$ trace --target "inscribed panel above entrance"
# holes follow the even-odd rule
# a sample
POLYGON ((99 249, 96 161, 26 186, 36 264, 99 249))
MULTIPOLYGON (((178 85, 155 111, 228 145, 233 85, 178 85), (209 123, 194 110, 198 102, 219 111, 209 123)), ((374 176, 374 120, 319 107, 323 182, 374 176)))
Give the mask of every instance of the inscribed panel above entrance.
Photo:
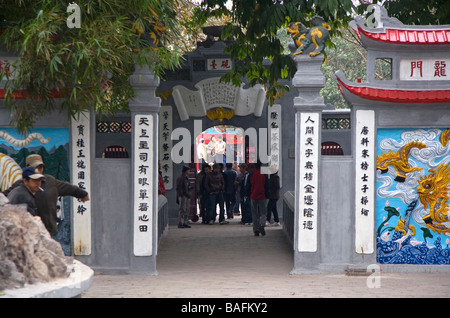
POLYGON ((220 81, 220 77, 216 77, 200 81, 194 86, 199 90, 195 91, 191 90, 181 85, 174 86, 173 91, 173 95, 181 120, 186 120, 190 117, 201 117, 206 115, 207 111, 214 108, 221 107, 232 109, 237 116, 245 116, 253 113, 256 117, 261 117, 265 99, 265 93, 263 87, 259 85, 245 89, 242 87, 237 87, 230 83, 225 83, 220 81))

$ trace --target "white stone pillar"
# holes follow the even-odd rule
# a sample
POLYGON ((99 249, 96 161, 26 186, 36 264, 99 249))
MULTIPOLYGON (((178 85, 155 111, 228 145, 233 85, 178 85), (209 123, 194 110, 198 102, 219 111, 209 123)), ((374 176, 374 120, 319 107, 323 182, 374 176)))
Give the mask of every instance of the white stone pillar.
POLYGON ((308 271, 315 268, 320 262, 320 196, 319 191, 321 147, 321 129, 322 111, 325 106, 319 91, 325 86, 325 79, 320 69, 323 60, 323 56, 312 57, 306 55, 297 55, 294 59, 297 64, 297 71, 293 79, 293 85, 298 91, 299 95, 294 98, 294 104, 296 125, 295 134, 296 141, 295 162, 295 215, 294 238, 294 272, 308 271))
POLYGON ((130 78, 130 82, 135 90, 135 97, 129 103, 132 121, 132 184, 132 202, 131 206, 132 212, 133 254, 131 268, 132 272, 156 273, 157 233, 158 195, 158 115, 161 105, 161 99, 155 96, 155 92, 160 80, 146 67, 136 66, 136 71, 130 78))
MULTIPOLYGON (((72 167, 71 172, 71 179, 73 184, 78 186, 91 194, 91 115, 89 111, 80 114, 78 120, 72 120, 71 125, 71 163, 72 167)), ((91 255, 92 247, 92 239, 91 226, 92 220, 91 201, 82 202, 76 198, 72 198, 73 242, 72 241, 74 255, 79 256, 91 255)))
POLYGON ((355 112, 354 146, 355 152, 355 252, 359 254, 370 254, 374 253, 375 239, 375 189, 376 153, 375 146, 376 142, 375 125, 375 110, 363 110, 357 109, 355 112))

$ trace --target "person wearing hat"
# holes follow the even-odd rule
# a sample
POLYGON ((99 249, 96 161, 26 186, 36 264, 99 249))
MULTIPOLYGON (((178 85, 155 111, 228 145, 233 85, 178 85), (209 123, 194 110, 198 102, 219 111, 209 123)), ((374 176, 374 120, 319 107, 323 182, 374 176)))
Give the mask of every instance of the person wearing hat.
POLYGON ((18 186, 13 189, 7 196, 11 204, 27 204, 27 211, 31 213, 34 216, 38 215, 38 208, 35 199, 35 194, 42 190, 41 186, 44 175, 41 174, 37 168, 32 167, 28 167, 23 170, 22 177, 23 182, 18 186))
MULTIPOLYGON (((43 179, 41 187, 43 191, 38 191, 35 196, 35 200, 37 208, 37 215, 40 216, 42 221, 50 234, 54 235, 58 230, 57 205, 58 197, 65 196, 71 196, 77 198, 83 202, 88 201, 89 197, 88 192, 87 192, 79 187, 58 179, 48 174, 44 174, 45 166, 41 156, 38 154, 32 154, 26 157, 26 166, 38 169, 39 173, 44 175, 45 179, 43 179)), ((19 179, 11 188, 4 192, 11 191, 23 181, 19 179)))
POLYGON ((177 178, 176 185, 177 202, 179 205, 179 221, 178 228, 189 228, 191 227, 187 224, 189 216, 190 201, 191 193, 191 189, 190 182, 188 177, 190 170, 190 168, 186 166, 183 166, 181 175, 177 178))

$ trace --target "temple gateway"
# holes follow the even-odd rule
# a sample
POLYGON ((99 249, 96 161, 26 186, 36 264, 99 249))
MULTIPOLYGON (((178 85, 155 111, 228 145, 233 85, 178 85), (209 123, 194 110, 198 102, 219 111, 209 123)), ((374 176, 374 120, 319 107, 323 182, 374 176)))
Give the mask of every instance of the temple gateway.
MULTIPOLYGON (((97 118, 93 110, 68 124, 66 114, 55 113, 37 123, 29 136, 21 136, 10 125, 10 115, 4 105, 4 83, 0 84, 0 161, 2 171, 20 169, 27 154, 40 153, 46 163, 47 173, 80 186, 89 192, 91 200, 83 203, 71 198, 60 198, 59 230, 55 237, 62 245, 65 252, 101 273, 134 273, 157 274, 158 246, 169 224, 178 222, 175 182, 185 164, 190 166, 192 184, 202 162, 247 163, 250 167, 259 159, 267 173, 277 170, 280 177, 282 198, 278 202, 283 230, 292 246, 294 262, 292 273, 317 271, 336 272, 382 264, 384 271, 450 271, 450 222, 449 218, 450 194, 450 26, 407 26, 392 18, 380 7, 381 15, 375 28, 367 28, 362 17, 356 17, 351 26, 367 51, 367 82, 350 82, 343 71, 336 72, 334 78, 351 109, 337 109, 325 105, 319 93, 326 82, 320 69, 324 55, 311 56, 305 52, 294 57, 298 70, 293 78, 283 81, 292 88, 272 106, 268 105, 263 87, 243 84, 239 87, 219 81, 236 63, 224 51, 228 41, 215 40, 212 35, 186 56, 183 66, 161 81, 147 68, 137 68, 130 81, 137 95, 130 103, 130 113, 118 114, 113 118, 97 118), (215 142, 224 144, 224 152, 201 152, 215 142), (166 191, 164 195, 158 195, 158 173, 160 169, 166 191), (378 78, 376 70, 382 67, 384 78, 378 78)), ((11 52, 0 52, 0 71, 7 71, 16 58, 11 52)), ((192 220, 198 211, 195 194, 190 202, 192 220)), ((12 174, 2 174, 2 191, 12 180, 12 174)), ((15 97, 21 104, 29 102, 23 92, 17 92, 15 97)))

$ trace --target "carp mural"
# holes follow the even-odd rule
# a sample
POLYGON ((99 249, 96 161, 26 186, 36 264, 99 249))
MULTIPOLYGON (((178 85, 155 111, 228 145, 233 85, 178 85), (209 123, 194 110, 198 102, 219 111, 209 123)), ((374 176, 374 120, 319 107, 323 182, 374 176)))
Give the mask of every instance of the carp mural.
POLYGON ((377 262, 384 264, 450 264, 450 222, 449 218, 450 196, 450 129, 378 129, 377 136, 377 198, 376 206, 377 262))
MULTIPOLYGON (((15 129, 0 127, 0 183, 1 191, 8 189, 14 182, 22 178, 22 169, 25 165, 26 157, 31 154, 37 154, 41 155, 45 164, 45 169, 44 173, 51 175, 60 180, 66 181, 70 182, 69 157, 69 129, 65 128, 36 128, 26 135, 19 135, 15 129)), ((60 208, 58 215, 59 220, 58 231, 53 238, 61 243, 63 249, 66 255, 70 255, 70 200, 61 198, 57 204, 60 208)))

